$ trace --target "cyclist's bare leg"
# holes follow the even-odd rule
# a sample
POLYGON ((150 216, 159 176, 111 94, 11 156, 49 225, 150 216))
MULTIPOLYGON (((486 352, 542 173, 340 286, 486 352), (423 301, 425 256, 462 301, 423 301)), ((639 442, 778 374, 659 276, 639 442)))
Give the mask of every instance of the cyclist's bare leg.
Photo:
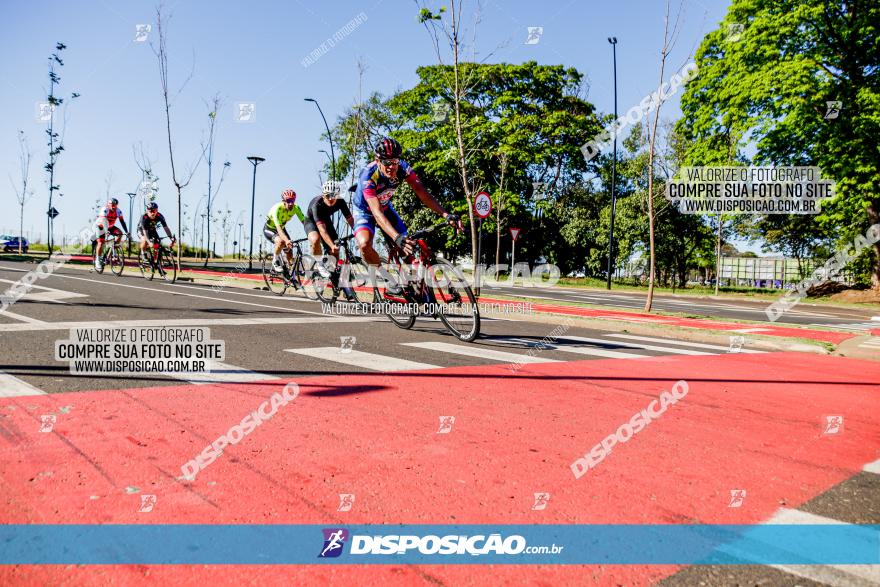
POLYGON ((285 249, 285 253, 288 260, 291 264, 293 260, 290 241, 283 233, 278 233, 274 240, 274 254, 277 259, 282 249, 285 249))
POLYGON ((355 235, 356 242, 362 258, 368 265, 377 266, 380 264, 380 257, 378 253, 374 248, 372 242, 372 233, 365 229, 356 232, 355 235))
POLYGON ((315 258, 321 254, 321 239, 320 234, 316 231, 312 231, 308 233, 308 237, 312 254, 315 258))

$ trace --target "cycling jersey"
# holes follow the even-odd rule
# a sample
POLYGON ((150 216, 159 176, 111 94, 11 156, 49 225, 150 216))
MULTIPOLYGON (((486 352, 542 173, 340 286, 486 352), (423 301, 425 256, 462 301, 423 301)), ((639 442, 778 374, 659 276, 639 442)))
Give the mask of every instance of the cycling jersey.
POLYGON ((154 238, 158 237, 157 228, 160 224, 163 227, 170 238, 170 230, 164 216, 160 213, 156 214, 155 218, 150 218, 146 213, 139 219, 138 229, 138 233, 144 235, 154 238))
POLYGON ((103 208, 98 217, 98 222, 102 218, 106 219, 108 228, 113 226, 118 218, 124 226, 123 212, 118 207, 114 208, 106 207, 103 208))
POLYGON ((283 202, 278 202, 270 209, 267 217, 265 227, 272 231, 277 232, 283 229, 287 222, 291 220, 296 215, 301 221, 305 221, 305 216, 298 206, 294 204, 290 210, 286 209, 283 202))
POLYGON ((378 162, 374 161, 365 167, 360 173, 356 191, 352 199, 352 205, 360 212, 372 216, 367 200, 378 198, 383 211, 387 209, 396 190, 399 186, 401 180, 405 180, 409 183, 417 178, 416 174, 408 163, 399 158, 399 164, 394 178, 389 178, 381 172, 378 162))
POLYGON ((352 215, 345 201, 338 197, 333 205, 328 205, 322 196, 318 196, 312 199, 308 207, 307 216, 309 220, 316 224, 322 224, 332 226, 332 216, 337 212, 342 212, 343 217, 350 219, 352 215))
POLYGON ((104 242, 106 233, 119 238, 123 233, 119 228, 114 226, 117 218, 125 230, 128 231, 121 209, 117 207, 116 208, 104 207, 95 222, 95 226, 97 229, 97 241, 104 242))

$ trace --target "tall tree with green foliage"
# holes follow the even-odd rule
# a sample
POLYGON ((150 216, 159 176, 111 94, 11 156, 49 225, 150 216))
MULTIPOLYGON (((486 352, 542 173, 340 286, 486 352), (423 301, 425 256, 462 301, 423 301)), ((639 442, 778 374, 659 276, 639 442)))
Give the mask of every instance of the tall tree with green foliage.
MULTIPOLYGON (((816 219, 825 232, 836 235, 842 245, 880 221, 880 150, 876 141, 880 131, 880 4, 873 0, 733 0, 721 27, 707 35, 696 54, 700 75, 688 85, 682 99, 683 116, 678 127, 690 145, 687 160, 689 165, 713 165, 725 160, 731 138, 740 150, 748 147, 756 152, 747 162, 756 164, 820 166, 823 176, 836 180, 836 196, 823 204, 821 213, 816 219), (830 115, 830 101, 842 102, 838 116, 830 115), (730 25, 743 25, 741 34, 729 35, 730 25)), ((758 218, 757 231, 767 239, 777 230, 798 230, 803 222, 796 219, 780 220, 773 218, 764 223, 758 218)), ((880 242, 873 247, 874 258, 871 273, 873 287, 880 290, 880 242)))

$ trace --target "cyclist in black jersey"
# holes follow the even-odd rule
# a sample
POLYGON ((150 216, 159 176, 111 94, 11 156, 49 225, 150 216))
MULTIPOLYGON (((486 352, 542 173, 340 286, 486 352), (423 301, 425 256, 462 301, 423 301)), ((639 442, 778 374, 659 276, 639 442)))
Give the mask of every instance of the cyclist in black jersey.
POLYGON ((147 207, 147 211, 140 219, 137 228, 137 233, 140 238, 139 248, 143 255, 149 242, 158 242, 160 237, 157 230, 159 225, 163 227, 167 235, 171 240, 171 247, 174 246, 175 240, 163 215, 159 212, 157 203, 151 202, 147 207))
POLYGON ((339 248, 335 241, 339 238, 332 220, 333 215, 337 212, 341 212, 349 225, 353 228, 354 220, 349 208, 345 201, 339 198, 341 190, 340 183, 333 181, 326 181, 322 187, 322 194, 313 198, 309 204, 303 224, 311 246, 312 254, 317 257, 320 253, 322 247, 329 257, 316 266, 318 272, 325 277, 329 277, 331 273, 328 269, 336 266, 338 260, 339 248))

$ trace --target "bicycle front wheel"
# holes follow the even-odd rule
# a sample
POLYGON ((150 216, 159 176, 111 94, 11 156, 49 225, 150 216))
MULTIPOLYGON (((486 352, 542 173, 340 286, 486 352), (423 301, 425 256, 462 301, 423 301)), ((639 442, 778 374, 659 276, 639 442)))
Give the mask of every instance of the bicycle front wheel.
MULTIPOLYGON (((139 255, 139 268, 143 277, 149 281, 151 281, 154 277, 155 272, 155 268, 150 258, 146 253, 142 252, 139 255)), ((149 253, 150 255, 153 253, 149 253)))
POLYGON ((273 262, 271 256, 263 255, 261 261, 262 274, 265 282, 269 290, 275 295, 282 296, 285 292, 287 288, 287 283, 283 275, 273 270, 273 262))
POLYGON ((178 272, 178 265, 175 256, 170 251, 162 249, 159 254, 159 270, 166 282, 173 283, 176 281, 178 272))
POLYGON ((109 261, 112 273, 118 276, 122 274, 125 264, 125 258, 124 251, 118 247, 114 247, 110 252, 109 261))
POLYGON ((463 276, 450 265, 446 263, 439 263, 430 267, 426 275, 426 279, 433 292, 439 316, 449 331, 459 339, 466 342, 471 342, 478 337, 480 329, 480 319, 479 308, 473 293, 463 276))
POLYGON ((319 300, 326 303, 332 303, 333 297, 332 286, 329 279, 322 276, 317 269, 317 264, 320 262, 310 255, 303 254, 296 261, 294 265, 295 276, 304 293, 307 298, 314 301, 319 300))

